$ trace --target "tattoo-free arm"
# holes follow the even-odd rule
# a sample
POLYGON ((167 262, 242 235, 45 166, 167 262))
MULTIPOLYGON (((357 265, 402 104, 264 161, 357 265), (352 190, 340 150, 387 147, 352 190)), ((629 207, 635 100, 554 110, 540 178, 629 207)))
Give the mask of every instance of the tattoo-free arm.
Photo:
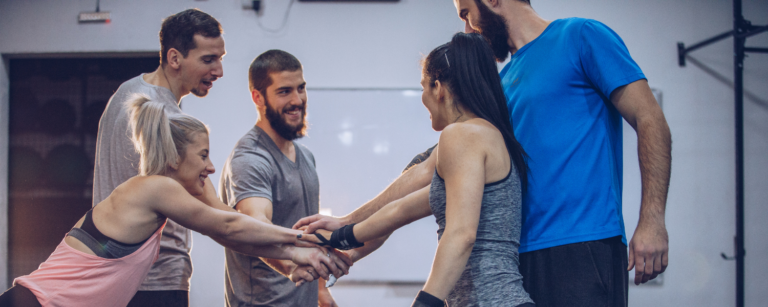
POLYGON ((665 270, 668 264, 668 238, 665 222, 665 210, 670 177, 671 155, 671 134, 662 110, 656 101, 646 80, 639 80, 617 89, 611 94, 611 101, 624 118, 636 131, 638 140, 638 153, 640 168, 642 188, 640 215, 637 227, 629 245, 629 271, 634 265, 635 269, 635 283, 640 284, 654 278, 665 270))
POLYGON ((449 126, 442 132, 438 146, 441 150, 437 164, 438 173, 444 178, 446 191, 445 228, 439 243, 429 276, 423 290, 428 293, 440 299, 445 299, 460 277, 472 251, 476 237, 485 182, 485 153, 476 144, 472 144, 477 138, 454 126, 449 126))

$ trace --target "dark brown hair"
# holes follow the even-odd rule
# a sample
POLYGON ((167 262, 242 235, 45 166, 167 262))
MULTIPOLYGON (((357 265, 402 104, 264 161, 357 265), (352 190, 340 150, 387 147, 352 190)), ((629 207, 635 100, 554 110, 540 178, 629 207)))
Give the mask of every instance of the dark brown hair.
POLYGON ((187 9, 164 19, 159 34, 161 47, 160 56, 160 61, 161 65, 165 65, 168 61, 167 56, 168 51, 172 48, 178 50, 185 59, 190 50, 197 48, 194 39, 194 35, 198 34, 208 38, 218 38, 223 32, 222 28, 217 20, 208 14, 197 9, 187 9))

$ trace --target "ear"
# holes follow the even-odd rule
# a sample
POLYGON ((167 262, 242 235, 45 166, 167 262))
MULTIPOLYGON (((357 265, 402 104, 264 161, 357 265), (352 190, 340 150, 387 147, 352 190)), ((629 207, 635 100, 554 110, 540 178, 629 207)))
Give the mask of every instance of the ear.
POLYGON ((251 91, 252 102, 253 101, 259 109, 264 106, 265 106, 265 101, 263 96, 260 91, 259 91, 255 89, 251 91))
POLYGON ((168 166, 169 169, 174 171, 178 171, 179 166, 181 161, 181 157, 177 157, 176 161, 173 163, 169 163, 168 166))
POLYGON ((168 65, 169 65, 174 69, 179 69, 181 64, 180 63, 183 58, 184 58, 182 54, 178 50, 174 48, 170 48, 170 51, 169 49, 167 55, 168 65))
POLYGON ((444 85, 438 80, 436 80, 434 86, 432 87, 433 93, 437 97, 437 101, 440 102, 444 102, 446 95, 446 89, 444 85))

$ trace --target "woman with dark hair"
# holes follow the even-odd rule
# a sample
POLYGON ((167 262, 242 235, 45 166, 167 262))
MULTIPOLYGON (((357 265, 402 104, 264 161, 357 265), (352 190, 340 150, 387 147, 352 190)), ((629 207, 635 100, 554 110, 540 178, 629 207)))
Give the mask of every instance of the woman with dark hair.
POLYGON ((0 306, 126 306, 134 295, 158 255, 162 230, 169 218, 186 227, 216 239, 231 242, 239 251, 270 258, 289 259, 297 263, 313 266, 321 276, 329 276, 325 267, 337 268, 326 255, 327 251, 289 246, 278 247, 273 244, 291 244, 308 245, 295 237, 301 232, 265 223, 236 212, 229 212, 212 208, 213 204, 224 208, 207 178, 214 170, 209 155, 208 128, 196 118, 183 114, 167 114, 162 103, 143 97, 130 101, 132 136, 136 149, 140 155, 139 174, 120 185, 104 200, 92 208, 75 225, 45 262, 35 271, 28 275, 15 278, 13 287, 0 296, 0 306))
POLYGON ((521 196, 527 184, 525 153, 515 138, 509 121, 506 102, 492 52, 484 38, 477 34, 457 33, 450 42, 433 50, 424 60, 421 84, 423 88, 422 102, 430 112, 433 130, 442 131, 437 145, 432 154, 437 156, 436 166, 431 185, 389 204, 361 223, 346 225, 330 233, 320 230, 314 236, 304 235, 301 239, 343 249, 361 247, 364 242, 376 239, 418 219, 434 214, 438 225, 438 246, 430 274, 424 287, 415 300, 413 306, 466 306, 533 306, 532 301, 523 288, 522 277, 518 270, 518 253, 521 225, 521 196))

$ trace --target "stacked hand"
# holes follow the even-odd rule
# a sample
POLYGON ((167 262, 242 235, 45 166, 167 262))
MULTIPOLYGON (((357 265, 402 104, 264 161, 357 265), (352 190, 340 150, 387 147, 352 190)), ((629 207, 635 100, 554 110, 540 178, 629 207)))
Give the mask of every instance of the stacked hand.
MULTIPOLYGON (((312 234, 317 233, 329 239, 332 231, 341 227, 344 225, 340 219, 318 214, 300 219, 292 228, 304 230, 304 234, 312 234)), ((290 278, 298 286, 306 282, 311 282, 319 278, 328 279, 328 271, 310 264, 305 264, 294 261, 299 265, 292 272, 290 278)), ((353 263, 349 256, 345 253, 331 248, 326 248, 320 247, 326 252, 324 256, 334 263, 339 270, 330 272, 337 278, 342 276, 348 274, 348 269, 353 263)), ((298 238, 306 243, 323 243, 315 235, 305 235, 298 238)))
POLYGON ((348 274, 349 267, 354 263, 347 254, 333 249, 329 249, 321 247, 316 248, 297 248, 292 261, 298 265, 291 273, 290 278, 298 286, 306 282, 311 282, 320 278, 328 279, 330 274, 334 274, 337 278, 344 275, 348 274))

